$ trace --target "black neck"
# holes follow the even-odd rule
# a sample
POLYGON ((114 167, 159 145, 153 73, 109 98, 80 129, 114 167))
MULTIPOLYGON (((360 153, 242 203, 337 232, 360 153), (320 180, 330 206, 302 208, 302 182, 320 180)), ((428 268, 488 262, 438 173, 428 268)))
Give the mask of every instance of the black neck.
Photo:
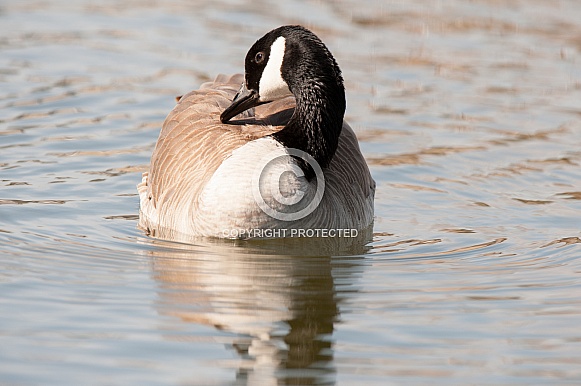
MULTIPOLYGON (((341 83, 336 83, 331 85, 314 81, 305 83, 298 92, 294 92, 296 103, 296 107, 293 115, 285 127, 272 136, 287 148, 294 148, 304 151, 314 158, 323 169, 328 167, 337 148, 339 137, 341 133, 345 108, 345 92, 341 83)), ((311 174, 312 170, 305 170, 307 174, 311 174)))

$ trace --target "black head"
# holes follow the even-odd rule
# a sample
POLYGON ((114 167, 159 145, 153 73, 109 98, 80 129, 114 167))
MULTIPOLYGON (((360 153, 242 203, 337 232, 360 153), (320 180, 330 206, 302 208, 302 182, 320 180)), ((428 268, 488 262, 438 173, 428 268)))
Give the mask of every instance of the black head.
POLYGON ((271 31, 255 42, 248 52, 245 59, 245 82, 231 105, 221 115, 222 122, 226 123, 234 116, 254 106, 283 98, 292 94, 297 97, 303 87, 313 82, 331 88, 330 92, 342 94, 342 106, 336 106, 344 112, 344 90, 342 77, 339 68, 330 52, 318 37, 306 28, 299 26, 283 26, 271 31))

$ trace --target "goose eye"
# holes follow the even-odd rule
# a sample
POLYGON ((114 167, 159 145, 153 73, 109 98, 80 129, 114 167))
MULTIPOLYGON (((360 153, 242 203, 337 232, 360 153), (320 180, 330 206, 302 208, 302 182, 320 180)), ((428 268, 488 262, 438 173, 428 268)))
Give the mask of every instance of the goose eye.
POLYGON ((264 53, 262 52, 258 52, 255 56, 255 62, 258 64, 262 63, 264 59, 264 53))

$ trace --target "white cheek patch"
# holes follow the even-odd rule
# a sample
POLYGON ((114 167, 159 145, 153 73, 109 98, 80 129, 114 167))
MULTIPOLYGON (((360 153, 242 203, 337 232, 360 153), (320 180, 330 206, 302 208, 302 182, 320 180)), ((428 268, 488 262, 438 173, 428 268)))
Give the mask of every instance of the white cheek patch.
POLYGON ((291 93, 286 82, 282 78, 281 71, 285 50, 285 38, 281 36, 275 40, 271 47, 267 64, 263 71, 259 84, 259 89, 260 101, 263 102, 273 101, 291 95, 291 93))

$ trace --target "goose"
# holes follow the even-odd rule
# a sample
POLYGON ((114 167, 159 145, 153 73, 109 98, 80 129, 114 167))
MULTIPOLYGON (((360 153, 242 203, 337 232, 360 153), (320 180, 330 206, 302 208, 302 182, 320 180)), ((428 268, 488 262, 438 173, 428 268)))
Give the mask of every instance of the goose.
POLYGON ((310 30, 298 25, 289 25, 274 29, 255 42, 245 56, 245 75, 218 75, 214 81, 202 84, 199 89, 177 98, 178 103, 165 119, 151 158, 149 171, 144 173, 138 187, 140 199, 139 227, 153 237, 174 238, 178 235, 226 238, 276 238, 308 236, 322 237, 347 236, 373 226, 375 184, 352 129, 344 120, 346 101, 342 74, 336 61, 324 43, 310 30))

